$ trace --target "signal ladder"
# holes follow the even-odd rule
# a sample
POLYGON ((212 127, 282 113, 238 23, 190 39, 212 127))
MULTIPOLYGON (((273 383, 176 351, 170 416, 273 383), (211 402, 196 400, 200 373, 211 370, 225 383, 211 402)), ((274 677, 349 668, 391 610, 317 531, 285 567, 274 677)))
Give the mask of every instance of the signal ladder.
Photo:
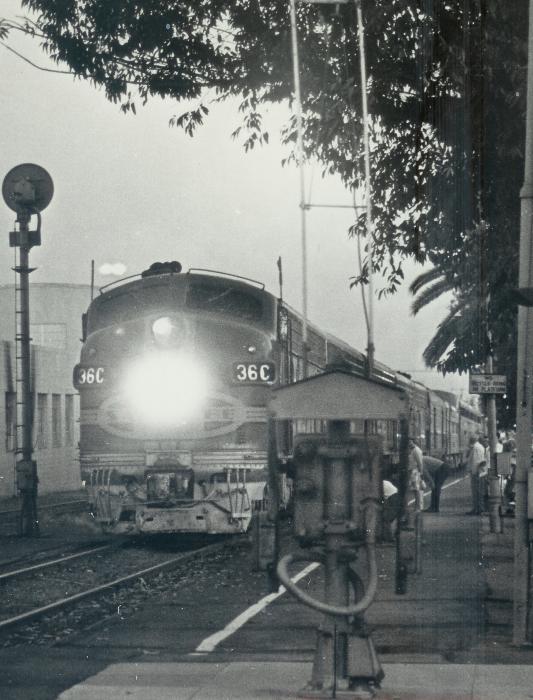
POLYGON ((30 364, 31 358, 29 312, 29 275, 35 268, 28 267, 28 248, 18 247, 18 261, 16 246, 15 251, 15 341, 15 383, 16 409, 14 437, 15 473, 17 488, 22 498, 20 518, 20 534, 38 534, 37 507, 37 478, 35 464, 32 459, 33 446, 32 441, 33 411, 33 397, 30 364))

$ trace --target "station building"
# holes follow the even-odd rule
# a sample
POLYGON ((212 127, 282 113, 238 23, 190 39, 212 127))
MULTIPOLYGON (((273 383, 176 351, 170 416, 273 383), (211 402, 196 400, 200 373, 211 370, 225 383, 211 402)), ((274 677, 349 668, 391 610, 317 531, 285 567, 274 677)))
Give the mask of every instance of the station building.
MULTIPOLYGON (((79 397, 72 384, 72 369, 79 360, 81 342, 81 317, 89 305, 91 292, 89 284, 30 283, 31 382, 34 408, 33 440, 39 480, 39 493, 80 489, 79 451, 79 397)), ((2 364, 0 374, 0 423, 2 430, 0 445, 0 498, 16 495, 15 467, 17 433, 16 429, 17 357, 15 338, 16 299, 14 285, 0 285, 0 352, 2 364)))

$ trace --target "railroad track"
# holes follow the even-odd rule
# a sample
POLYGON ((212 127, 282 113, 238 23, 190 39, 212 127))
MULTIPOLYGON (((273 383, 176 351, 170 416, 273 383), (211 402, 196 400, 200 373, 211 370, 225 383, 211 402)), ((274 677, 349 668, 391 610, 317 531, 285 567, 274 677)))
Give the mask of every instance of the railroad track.
MULTIPOLYGON (((56 515, 85 513, 88 509, 88 501, 85 499, 72 499, 66 501, 44 505, 38 504, 38 510, 39 514, 51 514, 56 515)), ((5 534, 10 534, 18 531, 20 512, 20 508, 10 508, 0 512, 0 533, 5 534)))
POLYGON ((116 614, 117 598, 123 590, 125 602, 129 601, 128 588, 145 588, 150 577, 164 574, 201 557, 216 553, 228 545, 227 540, 176 553, 163 552, 134 546, 121 548, 111 544, 86 552, 80 552, 71 556, 8 572, 0 576, 3 603, 0 618, 0 645, 9 646, 25 643, 44 643, 48 639, 57 640, 96 622, 100 623, 112 614, 116 614), (101 607, 107 609, 107 613, 98 612, 95 619, 95 608, 101 607), (75 622, 68 621, 69 615, 75 617, 75 622))
POLYGON ((6 571, 0 571, 0 584, 13 579, 29 575, 33 575, 45 570, 49 567, 63 565, 72 560, 93 555, 98 552, 102 552, 117 546, 116 544, 111 543, 109 544, 103 544, 87 545, 82 551, 72 551, 70 550, 62 552, 58 555, 57 552, 52 558, 36 563, 29 563, 36 560, 35 556, 25 558, 16 562, 8 562, 5 566, 0 566, 0 568, 6 568, 6 571), (15 569, 11 568, 14 563, 18 564, 19 568, 15 569), (26 565, 20 566, 21 561, 28 561, 26 565))

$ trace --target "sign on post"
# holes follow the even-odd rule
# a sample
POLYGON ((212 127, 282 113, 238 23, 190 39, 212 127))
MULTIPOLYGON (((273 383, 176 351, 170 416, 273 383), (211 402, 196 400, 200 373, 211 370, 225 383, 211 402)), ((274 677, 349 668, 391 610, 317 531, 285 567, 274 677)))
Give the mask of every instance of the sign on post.
POLYGON ((476 374, 470 373, 469 378, 469 393, 474 394, 505 394, 507 390, 506 381, 506 375, 486 374, 476 374))

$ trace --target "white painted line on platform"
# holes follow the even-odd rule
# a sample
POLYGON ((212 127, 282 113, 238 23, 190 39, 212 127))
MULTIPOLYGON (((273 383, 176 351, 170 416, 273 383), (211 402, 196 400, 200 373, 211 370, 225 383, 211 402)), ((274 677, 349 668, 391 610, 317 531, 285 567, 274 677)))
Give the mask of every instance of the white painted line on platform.
MULTIPOLYGON (((272 593, 264 597, 235 618, 221 630, 203 640, 189 656, 208 653, 212 652, 220 642, 230 636, 251 619, 284 593, 286 592, 285 586, 280 586, 277 592, 272 593)), ((315 562, 310 564, 297 574, 291 578, 292 583, 296 583, 302 578, 314 571, 320 564, 315 562)))
MULTIPOLYGON (((444 485, 441 490, 443 490, 463 481, 468 477, 464 476, 463 477, 456 479, 453 481, 449 483, 444 485)), ((423 496, 426 496, 431 494, 431 490, 428 490, 423 492, 423 496)), ((408 505, 414 504, 415 500, 416 499, 410 499, 412 500, 408 501, 408 505)))

